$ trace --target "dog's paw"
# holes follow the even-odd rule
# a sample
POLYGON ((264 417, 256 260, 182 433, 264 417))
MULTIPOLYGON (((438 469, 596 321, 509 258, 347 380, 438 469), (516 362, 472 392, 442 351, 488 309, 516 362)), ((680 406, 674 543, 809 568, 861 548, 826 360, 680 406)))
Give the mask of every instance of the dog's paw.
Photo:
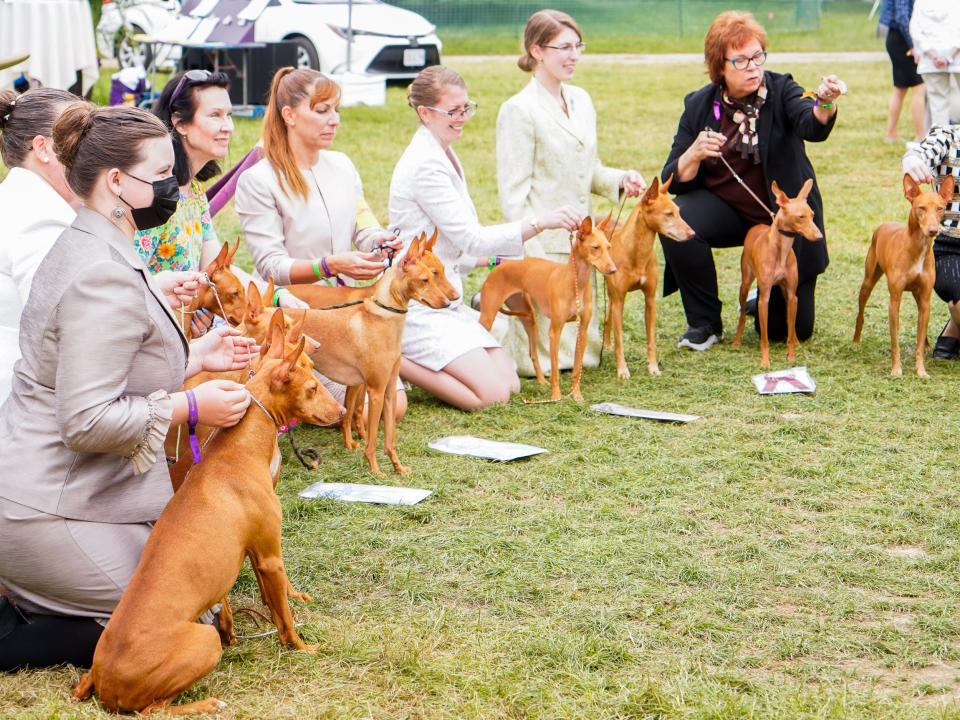
POLYGON ((399 465, 395 465, 395 471, 397 474, 404 475, 408 474, 412 472, 412 468, 401 464, 397 464, 399 465))
POLYGON ((900 367, 896 367, 892 368, 891 373, 890 372, 891 377, 900 378, 902 377, 902 368, 900 367))
POLYGON ((617 372, 618 378, 624 380, 628 380, 630 377, 630 373, 629 369, 625 366, 621 367, 623 368, 618 368, 617 372))
POLYGON ((919 378, 926 380, 930 380, 930 376, 926 371, 926 370, 921 368, 917 370, 917 374, 919 378))
POLYGON ((657 363, 656 362, 648 364, 648 371, 651 376, 658 376, 662 374, 657 363))
POLYGON ((313 599, 311 595, 307 593, 298 591, 292 588, 288 592, 288 597, 297 601, 306 603, 307 602, 311 602, 313 599))

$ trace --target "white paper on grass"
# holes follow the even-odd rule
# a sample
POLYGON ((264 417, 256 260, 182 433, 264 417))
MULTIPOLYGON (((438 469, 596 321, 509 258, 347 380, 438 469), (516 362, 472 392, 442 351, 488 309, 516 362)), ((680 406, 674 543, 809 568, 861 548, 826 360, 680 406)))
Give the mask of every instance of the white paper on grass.
POLYGON ((189 14, 194 17, 203 18, 209 15, 218 4, 220 0, 202 0, 189 14))
POLYGON ((271 0, 252 0, 242 11, 238 13, 237 18, 244 21, 253 21, 257 20, 271 0))
POLYGON ((752 380, 757 390, 761 395, 772 394, 805 393, 813 393, 816 389, 816 384, 805 366, 800 366, 781 371, 766 373, 753 376, 752 380))
POLYGON ((609 402, 605 402, 591 406, 591 410, 602 413, 614 415, 670 422, 687 423, 700 419, 700 416, 642 409, 625 406, 615 403, 609 402))
POLYGON ((546 449, 525 444, 504 442, 488 440, 471 436, 449 436, 431 442, 427 445, 433 449, 451 454, 472 456, 499 461, 508 461, 548 452, 546 449))
POLYGON ((348 502, 358 502, 395 505, 415 505, 430 495, 433 491, 414 488, 370 485, 349 483, 328 483, 318 482, 306 488, 299 493, 300 497, 309 499, 320 498, 336 499, 348 502))

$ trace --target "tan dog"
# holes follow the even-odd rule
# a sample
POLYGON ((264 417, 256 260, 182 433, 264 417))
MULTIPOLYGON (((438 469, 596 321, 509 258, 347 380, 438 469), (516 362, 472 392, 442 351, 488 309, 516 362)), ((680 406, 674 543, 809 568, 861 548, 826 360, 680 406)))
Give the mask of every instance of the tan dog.
POLYGON ((220 252, 204 269, 212 287, 207 285, 203 286, 197 297, 181 310, 174 311, 181 323, 188 340, 193 339, 192 321, 194 313, 201 308, 221 316, 229 325, 236 326, 241 322, 245 301, 243 286, 237 277, 230 269, 233 258, 239 246, 239 238, 231 249, 225 241, 220 252))
POLYGON ((796 333, 798 271, 796 256, 793 250, 793 241, 799 235, 810 241, 823 240, 823 235, 814 222, 813 212, 806 200, 812 188, 813 180, 807 178, 796 198, 789 198, 774 181, 771 186, 779 208, 771 225, 755 225, 746 234, 741 259, 740 312, 736 334, 732 344, 736 347, 740 346, 746 319, 746 298, 755 277, 758 288, 757 307, 760 329, 761 368, 770 368, 768 327, 770 294, 774 286, 780 286, 785 297, 787 310, 787 360, 792 361, 795 357, 795 350, 799 345, 796 333))
POLYGON ((618 272, 604 276, 609 296, 604 327, 604 348, 610 348, 611 331, 614 339, 618 376, 624 380, 630 377, 623 350, 623 313, 626 297, 629 292, 640 289, 644 294, 644 314, 647 343, 647 368, 651 375, 660 375, 656 352, 656 293, 658 282, 658 271, 654 240, 658 233, 677 241, 685 241, 694 238, 695 232, 680 216, 679 209, 670 197, 668 191, 673 179, 672 174, 661 187, 656 176, 622 227, 609 228, 609 216, 598 225, 611 239, 611 255, 618 272))
POLYGON ((438 275, 421 261, 425 242, 422 236, 413 241, 403 259, 388 269, 376 285, 374 295, 349 306, 330 310, 308 310, 304 326, 305 334, 324 342, 322 350, 311 355, 318 371, 336 382, 346 385, 348 411, 343 420, 344 443, 352 447, 352 423, 365 386, 368 402, 365 455, 372 473, 381 476, 376 457, 377 433, 382 416, 384 427, 384 449, 398 474, 410 473, 410 468, 400 462, 396 449, 396 383, 401 357, 401 340, 408 303, 413 299, 433 308, 446 307, 450 302, 444 290, 445 277, 442 266, 438 275))
POLYGON ((74 698, 82 700, 96 693, 110 711, 195 713, 219 711, 225 704, 214 698, 172 708, 170 701, 212 670, 221 657, 221 641, 216 628, 195 622, 202 612, 227 595, 236 580, 245 556, 249 555, 265 602, 270 607, 280 642, 300 650, 312 650, 297 635, 287 598, 289 586, 281 554, 281 505, 274 492, 270 464, 277 451, 277 428, 295 418, 319 424, 338 420, 342 410, 312 375, 309 360, 302 354, 303 340, 287 354, 279 326, 259 370, 246 386, 263 407, 252 404, 238 425, 218 431, 205 448, 205 456, 162 512, 149 537, 132 579, 98 642, 91 668, 74 690, 74 698))
POLYGON ((578 401, 583 399, 580 384, 587 329, 592 315, 593 294, 590 279, 591 268, 596 268, 606 276, 618 270, 610 254, 610 242, 599 228, 594 228, 592 220, 588 215, 582 222, 571 247, 569 262, 560 264, 539 257, 505 261, 491 271, 482 287, 480 323, 489 331, 498 311, 519 317, 528 335, 529 351, 539 384, 546 384, 540 365, 537 349, 537 321, 535 308, 550 318, 551 400, 560 400, 558 359, 561 330, 566 323, 578 320, 579 326, 572 379, 571 396, 578 401), (520 311, 504 310, 503 303, 516 293, 522 297, 523 307, 520 311))
POLYGON ((910 175, 903 175, 904 196, 912 203, 907 223, 886 222, 878 226, 874 233, 865 261, 865 276, 859 292, 859 307, 853 342, 860 342, 866 303, 876 283, 886 273, 889 295, 888 313, 892 355, 891 376, 902 377, 901 357, 898 337, 901 296, 906 289, 913 293, 918 307, 917 343, 915 364, 918 377, 928 378, 924 363, 932 291, 936 276, 935 264, 932 249, 932 241, 938 233, 945 209, 954 192, 955 182, 953 176, 947 176, 938 191, 923 192, 910 175))

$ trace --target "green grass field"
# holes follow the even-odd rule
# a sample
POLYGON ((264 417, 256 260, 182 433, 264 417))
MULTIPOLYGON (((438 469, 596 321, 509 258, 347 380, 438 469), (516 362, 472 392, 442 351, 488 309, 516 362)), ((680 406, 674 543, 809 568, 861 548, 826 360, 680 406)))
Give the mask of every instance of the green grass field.
MULTIPOLYGON (((810 148, 824 197, 831 265, 819 283, 817 333, 798 353, 819 384, 814 396, 758 397, 750 381, 759 363, 758 339, 749 331, 741 350, 724 343, 703 355, 673 348, 685 326, 677 295, 660 301, 658 332, 662 377, 645 374, 641 299, 629 299, 626 341, 633 380, 617 381, 610 354, 584 378, 585 404, 511 404, 468 415, 440 405, 415 389, 399 435, 401 457, 415 469, 411 476, 386 480, 435 491, 422 505, 404 509, 299 500, 296 493, 317 480, 371 482, 361 455, 344 451, 335 431, 300 430, 298 438, 323 452, 320 472, 303 471, 283 444, 284 557, 292 582, 315 600, 293 608, 304 638, 320 647, 315 656, 283 651, 273 638, 242 641, 184 699, 214 695, 229 703, 229 718, 647 718, 659 720, 957 718, 960 693, 960 557, 955 400, 960 364, 928 361, 932 380, 920 381, 911 371, 916 308, 905 299, 900 333, 906 360, 904 379, 890 379, 885 289, 881 283, 870 302, 862 348, 850 344, 863 259, 873 226, 881 221, 906 218, 896 148, 881 143, 889 83, 887 63, 789 67, 801 84, 814 87, 822 73, 837 72, 851 87, 830 141, 810 148), (450 433, 538 443, 551 453, 509 465, 435 454, 426 442, 450 433), (703 416, 687 427, 593 415, 588 404, 606 400, 703 416)), ((586 62, 576 78, 595 98, 600 120, 600 154, 608 164, 638 167, 648 179, 663 165, 684 95, 704 81, 699 66, 606 66, 586 62)), ((390 173, 415 126, 400 89, 391 88, 387 108, 347 109, 336 147, 350 154, 364 178, 367 197, 384 222, 390 173)), ((493 146, 497 107, 526 81, 510 62, 461 67, 480 108, 459 148, 482 220, 499 221, 493 146)), ((94 702, 74 706, 67 697, 79 671, 69 668, 0 677, 0 717, 37 718, 107 718, 94 702)), ((717 252, 727 332, 734 330, 739 252, 717 252)), ((232 597, 236 606, 259 606, 253 575, 245 569, 232 597)), ((241 120, 230 158, 236 161, 256 138, 258 124, 241 120)), ((225 240, 239 230, 230 206, 215 221, 225 240)), ((545 399, 547 390, 525 380, 522 398, 545 399)), ((946 316, 944 305, 935 299, 931 339, 946 316)), ((774 368, 785 367, 785 348, 773 347, 774 368)))

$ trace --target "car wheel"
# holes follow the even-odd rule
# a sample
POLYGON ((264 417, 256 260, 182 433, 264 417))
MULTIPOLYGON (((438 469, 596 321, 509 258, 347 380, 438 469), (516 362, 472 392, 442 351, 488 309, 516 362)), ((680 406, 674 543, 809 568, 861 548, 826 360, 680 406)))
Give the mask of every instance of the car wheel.
POLYGON ((152 62, 152 50, 148 44, 137 43, 132 40, 133 35, 145 33, 142 28, 134 24, 130 26, 129 30, 118 43, 116 53, 117 60, 121 68, 136 67, 148 68, 152 62))
POLYGON ((320 71, 320 64, 317 52, 312 42, 307 38, 300 36, 296 36, 286 39, 297 45, 297 68, 304 69, 312 69, 320 71))

